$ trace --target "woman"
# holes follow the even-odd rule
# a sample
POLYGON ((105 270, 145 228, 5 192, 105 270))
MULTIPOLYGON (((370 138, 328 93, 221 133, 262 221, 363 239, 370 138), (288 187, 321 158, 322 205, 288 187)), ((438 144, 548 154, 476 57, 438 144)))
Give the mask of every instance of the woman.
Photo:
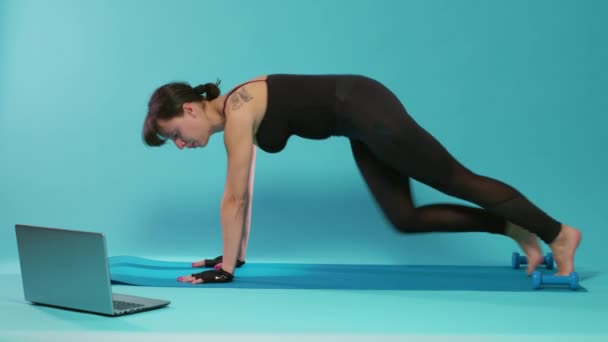
POLYGON ((149 102, 149 109, 143 128, 144 142, 150 146, 159 146, 171 139, 179 149, 205 147, 211 135, 223 131, 228 160, 228 169, 221 209, 223 256, 198 262, 192 265, 216 268, 177 279, 184 282, 225 282, 233 280, 235 268, 243 264, 249 229, 250 202, 255 158, 255 145, 270 154, 283 150, 291 134, 310 139, 324 139, 334 135, 349 138, 354 159, 369 189, 385 215, 395 228, 404 233, 455 232, 484 232, 508 236, 517 242, 528 258, 527 274, 531 273, 544 260, 537 236, 551 247, 558 269, 557 275, 567 275, 574 271, 574 255, 582 237, 580 231, 557 221, 538 208, 514 188, 498 180, 475 174, 462 165, 430 134, 417 124, 394 94, 379 82, 364 76, 346 75, 298 75, 277 74, 258 77, 236 87, 226 95, 220 96, 218 84, 209 83, 193 88, 185 83, 169 83, 155 90, 149 102), (410 191, 410 179, 414 179, 449 195, 474 203, 482 208, 451 204, 439 204, 414 207, 410 191))

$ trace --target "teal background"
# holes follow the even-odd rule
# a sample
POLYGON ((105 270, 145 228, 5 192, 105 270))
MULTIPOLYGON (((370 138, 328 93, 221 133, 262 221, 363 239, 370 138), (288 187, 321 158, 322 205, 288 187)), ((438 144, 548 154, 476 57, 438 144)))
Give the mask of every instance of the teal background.
MULTIPOLYGON (((10 264, 18 262, 14 229, 16 223, 97 231, 107 234, 109 253, 189 260, 217 256, 221 251, 220 205, 227 161, 220 135, 213 137, 207 149, 181 152, 174 147, 150 148, 143 145, 140 133, 149 95, 156 87, 169 81, 182 80, 197 84, 222 79, 222 91, 257 75, 272 73, 359 73, 379 79, 397 94, 411 114, 471 170, 510 183, 555 218, 582 229, 583 239, 576 265, 590 270, 604 267, 603 245, 608 236, 605 202, 608 165, 606 153, 608 50, 606 42, 608 2, 596 1, 333 1, 69 1, 1 0, 0 5, 0 243, 0 262, 10 264)), ((248 261, 349 263, 506 265, 517 245, 502 237, 476 233, 458 234, 399 235, 383 218, 357 171, 346 139, 309 141, 294 137, 280 154, 258 153, 248 261)), ((413 184, 417 203, 462 202, 418 183, 413 184)))

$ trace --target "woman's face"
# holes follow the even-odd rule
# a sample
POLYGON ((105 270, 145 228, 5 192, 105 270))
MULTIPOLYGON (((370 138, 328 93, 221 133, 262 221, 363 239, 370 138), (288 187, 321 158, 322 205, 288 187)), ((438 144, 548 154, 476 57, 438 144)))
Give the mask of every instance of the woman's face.
POLYGON ((183 115, 167 120, 159 120, 158 123, 161 133, 167 140, 172 140, 179 149, 203 147, 207 145, 211 131, 211 127, 206 117, 201 103, 185 103, 183 106, 183 115))

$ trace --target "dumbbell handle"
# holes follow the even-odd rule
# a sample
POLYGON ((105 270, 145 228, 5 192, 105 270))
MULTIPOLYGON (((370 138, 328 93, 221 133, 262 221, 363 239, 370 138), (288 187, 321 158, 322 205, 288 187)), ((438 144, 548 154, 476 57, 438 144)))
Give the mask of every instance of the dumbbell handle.
MULTIPOLYGON (((519 253, 513 253, 513 267, 518 269, 520 265, 524 265, 528 263, 527 257, 524 255, 519 255, 519 253)), ((552 253, 547 253, 543 258, 542 266, 543 265, 544 265, 549 269, 553 269, 553 258, 552 253)))
POLYGON ((579 287, 578 280, 578 274, 575 272, 573 272, 567 276, 562 276, 544 275, 538 271, 537 271, 532 274, 532 283, 534 289, 538 289, 543 285, 570 285, 571 290, 575 290, 579 287))
POLYGON ((545 275, 541 275, 541 284, 570 284, 570 283, 572 279, 572 275, 566 276, 561 276, 545 275))
MULTIPOLYGON (((520 255, 519 258, 519 263, 522 264, 527 264, 528 262, 527 257, 524 255, 520 255)), ((546 265, 548 262, 546 255, 543 259, 543 260, 542 264, 546 265)))

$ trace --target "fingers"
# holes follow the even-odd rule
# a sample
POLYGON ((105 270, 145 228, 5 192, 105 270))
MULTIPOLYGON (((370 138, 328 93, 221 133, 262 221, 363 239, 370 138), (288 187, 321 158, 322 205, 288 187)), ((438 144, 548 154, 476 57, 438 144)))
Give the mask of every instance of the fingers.
POLYGON ((233 281, 234 277, 233 273, 226 272, 226 271, 220 268, 219 270, 210 270, 188 275, 182 276, 177 278, 178 281, 183 282, 188 282, 192 284, 207 283, 224 283, 233 281))
POLYGON ((204 258, 203 260, 202 260, 195 262, 192 263, 192 267, 205 267, 206 265, 204 258))
POLYGON ((191 263, 192 267, 212 267, 216 265, 217 263, 221 263, 222 261, 222 257, 221 255, 213 259, 205 259, 195 262, 191 263))
POLYGON ((188 282, 194 284, 202 283, 204 281, 201 279, 195 278, 194 276, 188 275, 186 276, 178 277, 177 280, 181 282, 188 282))

